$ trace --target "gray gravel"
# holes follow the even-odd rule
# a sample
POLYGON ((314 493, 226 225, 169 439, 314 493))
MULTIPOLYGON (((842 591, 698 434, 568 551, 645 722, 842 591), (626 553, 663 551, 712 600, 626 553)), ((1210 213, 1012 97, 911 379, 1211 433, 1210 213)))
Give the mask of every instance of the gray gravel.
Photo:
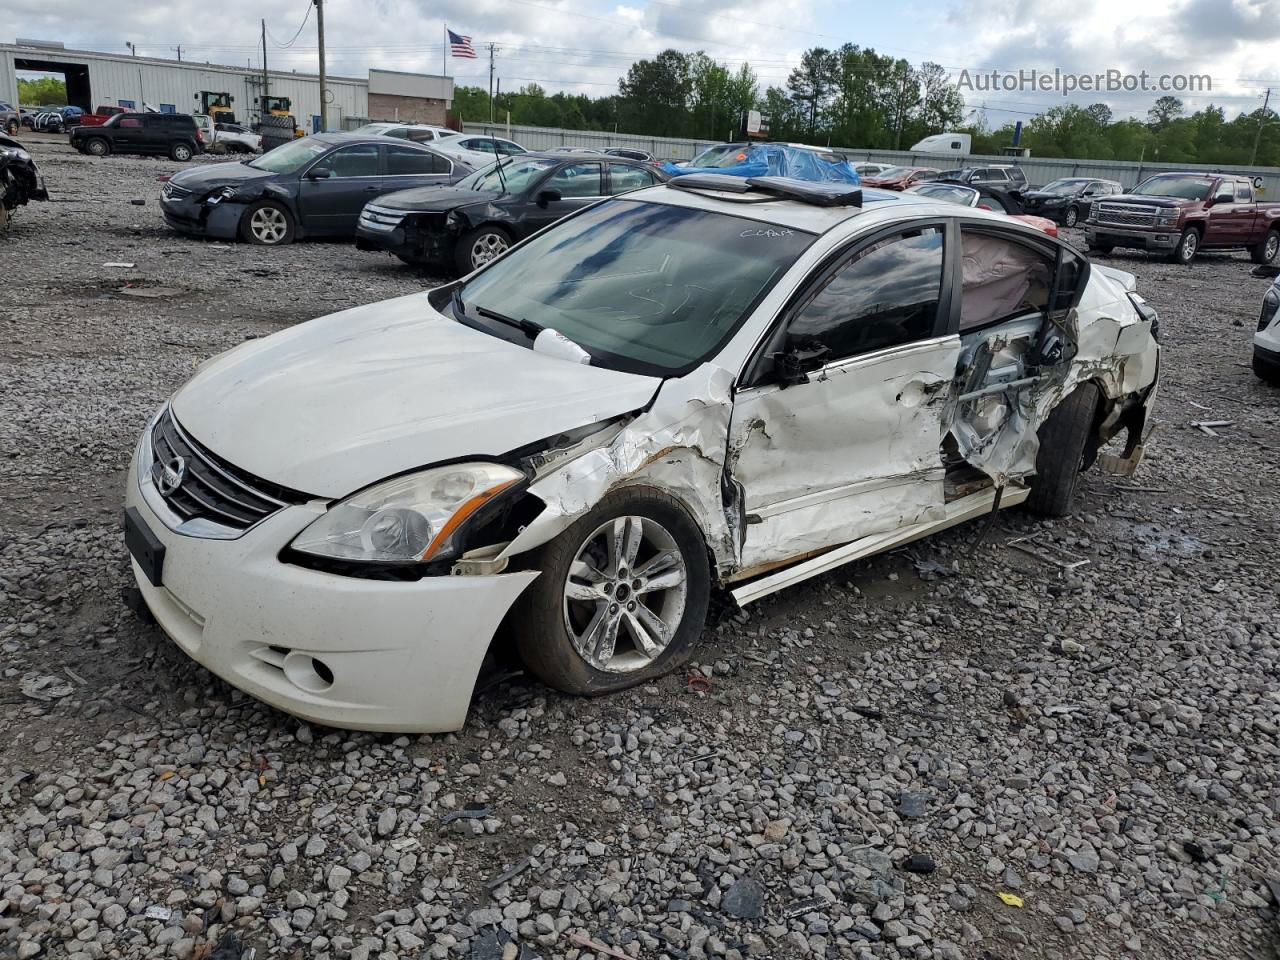
POLYGON ((1120 253, 1105 261, 1135 272, 1162 318, 1166 357, 1156 434, 1145 466, 1133 481, 1089 473, 1078 516, 1050 524, 1010 510, 979 539, 980 523, 831 574, 756 605, 708 632, 699 658, 711 692, 689 693, 684 674, 605 700, 570 699, 501 673, 476 697, 465 732, 413 739, 315 730, 239 694, 188 661, 118 602, 128 577, 118 521, 126 461, 145 419, 200 358, 334 309, 411 292, 433 282, 390 259, 328 242, 275 250, 182 240, 159 223, 156 176, 176 167, 166 160, 81 158, 52 136, 33 146, 57 202, 23 208, 0 249, 8 297, 0 306, 0 926, 0 957, 103 957, 233 957, 254 946, 260 958, 770 957, 1059 958, 1272 956, 1280 931, 1271 880, 1280 879, 1280 630, 1276 586, 1280 396, 1249 373, 1249 338, 1262 288, 1243 255, 1208 256, 1187 269, 1120 253), (1007 545, 1029 535, 1091 562, 1066 574, 1007 545), (1196 420, 1233 420, 1215 439, 1188 426, 1196 420), (487 806, 489 815, 441 820, 468 804, 487 806))

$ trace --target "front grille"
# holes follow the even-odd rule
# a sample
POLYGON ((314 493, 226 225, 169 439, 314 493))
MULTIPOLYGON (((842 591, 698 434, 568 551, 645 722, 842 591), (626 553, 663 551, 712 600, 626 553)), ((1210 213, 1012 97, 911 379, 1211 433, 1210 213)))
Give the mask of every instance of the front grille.
POLYGON ((1155 220, 1155 210, 1149 207, 1111 203, 1099 203, 1097 221, 1101 223, 1105 223, 1128 226, 1154 226, 1155 220))
POLYGON ((171 181, 167 181, 163 189, 162 193, 163 199, 174 200, 183 199, 192 195, 192 190, 175 184, 171 181))
POLYGON ((392 210, 371 205, 367 205, 362 211, 359 219, 361 223, 367 226, 386 228, 392 228, 399 225, 405 215, 404 211, 392 210))
POLYGON ((153 428, 151 479, 171 510, 185 520, 198 518, 236 529, 246 529, 285 506, 305 502, 311 498, 306 495, 262 480, 234 467, 201 446, 183 431, 170 411, 166 409, 153 428), (180 479, 175 488, 169 490, 164 482, 167 467, 180 479))

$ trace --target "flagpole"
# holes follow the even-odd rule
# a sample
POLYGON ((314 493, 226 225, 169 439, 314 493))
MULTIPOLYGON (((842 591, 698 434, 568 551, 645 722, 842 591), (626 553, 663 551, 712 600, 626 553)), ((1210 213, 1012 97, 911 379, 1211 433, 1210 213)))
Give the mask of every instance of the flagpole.
POLYGON ((447 56, 449 45, 448 41, 447 20, 444 25, 442 56, 442 76, 447 76, 447 56))

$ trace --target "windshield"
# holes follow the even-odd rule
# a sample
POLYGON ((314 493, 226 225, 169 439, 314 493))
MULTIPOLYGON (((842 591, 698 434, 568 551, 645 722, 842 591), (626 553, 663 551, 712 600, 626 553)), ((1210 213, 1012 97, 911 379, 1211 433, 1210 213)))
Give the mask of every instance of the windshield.
POLYGON ((1131 195, 1168 197, 1185 199, 1202 200, 1207 197, 1212 181, 1204 178, 1183 176, 1157 176, 1149 178, 1141 183, 1131 191, 1131 195))
POLYGON ((975 206, 979 192, 971 188, 958 185, 927 183, 929 184, 919 184, 910 188, 907 192, 927 197, 931 199, 971 206, 975 206))
POLYGON ((743 144, 721 144, 709 148, 696 155, 687 165, 691 167, 705 167, 722 165, 717 162, 723 159, 725 155, 731 153, 735 155, 745 149, 743 144))
POLYGON ((466 322, 506 337, 514 328, 477 319, 495 315, 558 331, 591 354, 593 364, 651 375, 680 374, 715 354, 755 305, 814 239, 810 233, 724 214, 657 203, 618 199, 602 203, 527 241, 466 283, 459 291, 466 322))
POLYGON ((1041 188, 1041 192, 1059 195, 1066 195, 1074 193, 1078 191, 1088 184, 1089 180, 1077 179, 1061 179, 1050 182, 1041 188))
POLYGON ((329 144, 307 138, 292 141, 275 148, 251 161, 247 166, 275 173, 292 173, 331 149, 329 144))
POLYGON ((502 160, 500 176, 498 163, 493 164, 466 177, 457 184, 458 188, 482 191, 502 192, 504 181, 507 193, 520 193, 529 188, 545 171, 556 165, 558 161, 545 158, 502 160))
POLYGON ((877 173, 870 174, 869 177, 877 179, 899 179, 907 177, 914 172, 914 168, 902 166, 894 166, 877 173))

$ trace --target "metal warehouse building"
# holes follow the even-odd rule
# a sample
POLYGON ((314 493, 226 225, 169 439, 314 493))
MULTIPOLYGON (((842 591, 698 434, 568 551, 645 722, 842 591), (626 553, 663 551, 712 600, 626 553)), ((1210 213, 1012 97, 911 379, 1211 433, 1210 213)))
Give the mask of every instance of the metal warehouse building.
MULTIPOLYGON (((0 44, 0 100, 18 104, 17 71, 62 74, 66 80, 68 104, 90 111, 97 105, 112 105, 139 110, 147 106, 163 112, 199 112, 201 92, 230 93, 238 121, 252 123, 258 119, 258 100, 264 92, 264 76, 261 69, 66 49, 56 44, 22 42, 15 44, 0 44)), ((453 81, 449 77, 371 70, 367 79, 328 76, 326 80, 329 93, 328 122, 330 129, 349 128, 367 120, 428 119, 442 124, 453 98, 453 81), (370 114, 371 99, 376 107, 376 116, 370 114)), ((265 80, 267 94, 291 98, 293 115, 308 131, 320 128, 320 87, 317 75, 268 70, 265 80)))

